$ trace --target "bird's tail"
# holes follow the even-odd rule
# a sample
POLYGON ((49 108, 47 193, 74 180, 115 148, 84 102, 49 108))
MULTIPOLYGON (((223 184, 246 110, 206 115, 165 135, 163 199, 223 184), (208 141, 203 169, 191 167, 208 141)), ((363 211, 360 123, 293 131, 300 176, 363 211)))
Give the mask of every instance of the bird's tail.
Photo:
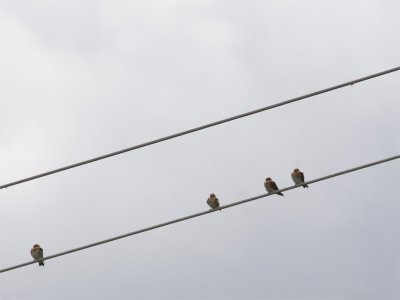
POLYGON ((44 266, 44 261, 40 261, 39 264, 39 266, 44 266))

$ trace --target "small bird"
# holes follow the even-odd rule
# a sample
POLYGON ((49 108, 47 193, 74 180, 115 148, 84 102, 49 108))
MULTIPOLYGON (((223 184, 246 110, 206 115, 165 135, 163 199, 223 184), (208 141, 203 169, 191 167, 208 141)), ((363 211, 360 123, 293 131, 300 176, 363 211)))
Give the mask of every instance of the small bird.
POLYGON ((219 201, 218 199, 214 193, 211 193, 208 199, 207 200, 207 204, 212 208, 209 210, 218 209, 219 207, 219 201))
POLYGON ((44 258, 43 257, 43 249, 39 246, 41 245, 36 244, 32 246, 31 253, 32 256, 35 260, 40 260, 39 263, 39 266, 44 266, 44 261, 41 261, 40 259, 44 258))
MULTIPOLYGON (((269 177, 265 179, 264 185, 265 187, 269 194, 279 189, 275 182, 269 177)), ((279 192, 278 191, 277 195, 284 196, 283 193, 279 192)))
MULTIPOLYGON (((295 168, 293 172, 291 174, 292 180, 294 181, 295 185, 298 185, 304 183, 304 174, 297 168, 295 168)), ((303 188, 308 188, 308 186, 307 184, 303 184, 303 188)))

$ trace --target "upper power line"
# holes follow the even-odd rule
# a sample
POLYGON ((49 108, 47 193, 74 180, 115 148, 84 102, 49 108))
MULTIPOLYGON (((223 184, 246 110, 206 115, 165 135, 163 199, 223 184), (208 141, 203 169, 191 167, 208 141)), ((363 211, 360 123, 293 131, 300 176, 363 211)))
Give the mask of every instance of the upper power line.
POLYGON ((1 189, 16 185, 50 175, 87 164, 91 163, 124 153, 172 139, 198 131, 202 130, 225 123, 245 117, 288 104, 301 100, 348 86, 394 72, 400 70, 400 67, 396 67, 391 69, 370 75, 317 91, 281 102, 258 109, 234 116, 210 123, 204 125, 180 132, 160 138, 134 146, 97 157, 59 168, 22 179, 5 184, 0 185, 0 189, 1 189))
MULTIPOLYGON (((209 210, 176 219, 145 228, 125 234, 90 244, 69 250, 56 254, 45 257, 40 260, 46 260, 69 254, 87 249, 93 247, 97 246, 144 232, 153 230, 162 227, 187 220, 202 216, 217 211, 215 210, 209 210)), ((391 157, 359 166, 329 175, 305 182, 304 184, 311 184, 338 176, 339 176, 362 169, 371 167, 375 165, 381 164, 387 162, 400 158, 400 154, 395 156, 391 157)), ((287 187, 276 191, 274 193, 264 194, 256 196, 219 207, 217 210, 227 209, 228 208, 266 197, 276 194, 276 193, 294 189, 302 186, 303 184, 287 187)), ((17 265, 0 270, 0 273, 7 272, 19 268, 27 266, 38 262, 36 261, 31 261, 17 265)))

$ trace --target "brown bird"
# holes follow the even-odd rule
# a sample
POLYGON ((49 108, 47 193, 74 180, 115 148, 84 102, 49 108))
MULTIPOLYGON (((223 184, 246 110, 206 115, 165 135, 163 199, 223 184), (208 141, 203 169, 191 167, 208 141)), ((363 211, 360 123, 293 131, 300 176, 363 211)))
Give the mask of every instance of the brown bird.
POLYGON ((215 194, 213 193, 212 192, 207 200, 207 204, 211 207, 211 210, 216 209, 220 208, 219 207, 219 201, 215 194))
POLYGON ((43 258, 43 249, 39 246, 41 245, 36 244, 32 246, 31 253, 32 257, 36 260, 39 260, 39 266, 44 266, 44 261, 40 260, 43 258))
MULTIPOLYGON (((297 168, 295 168, 293 172, 291 174, 292 180, 294 181, 295 185, 299 185, 303 183, 304 183, 304 174, 297 168)), ((303 188, 308 188, 308 186, 307 184, 303 184, 303 188)))
MULTIPOLYGON (((268 193, 272 193, 279 189, 275 182, 269 177, 265 179, 264 185, 268 193)), ((284 196, 283 193, 279 192, 278 191, 277 195, 284 196)))

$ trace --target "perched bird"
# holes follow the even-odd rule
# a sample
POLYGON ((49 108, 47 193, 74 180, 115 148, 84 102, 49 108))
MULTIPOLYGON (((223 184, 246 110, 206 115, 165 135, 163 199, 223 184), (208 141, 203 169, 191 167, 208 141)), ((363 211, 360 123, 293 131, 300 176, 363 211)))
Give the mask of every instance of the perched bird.
MULTIPOLYGON (((32 246, 31 253, 32 257, 36 260, 39 260, 43 258, 43 249, 39 246, 41 245, 36 244, 32 246)), ((44 266, 44 261, 39 261, 39 266, 44 266)))
MULTIPOLYGON (((295 168, 293 172, 291 174, 292 180, 294 181, 295 185, 298 185, 304 183, 304 174, 297 168, 295 168)), ((307 184, 303 184, 303 188, 308 188, 308 186, 307 184)))
POLYGON ((219 201, 217 197, 216 197, 214 193, 211 193, 208 199, 207 198, 207 203, 211 208, 212 209, 218 209, 219 207, 219 201))
MULTIPOLYGON (((265 179, 264 185, 265 187, 269 194, 279 189, 275 182, 269 177, 265 179)), ((278 191, 277 195, 284 196, 283 193, 279 192, 278 191)))

